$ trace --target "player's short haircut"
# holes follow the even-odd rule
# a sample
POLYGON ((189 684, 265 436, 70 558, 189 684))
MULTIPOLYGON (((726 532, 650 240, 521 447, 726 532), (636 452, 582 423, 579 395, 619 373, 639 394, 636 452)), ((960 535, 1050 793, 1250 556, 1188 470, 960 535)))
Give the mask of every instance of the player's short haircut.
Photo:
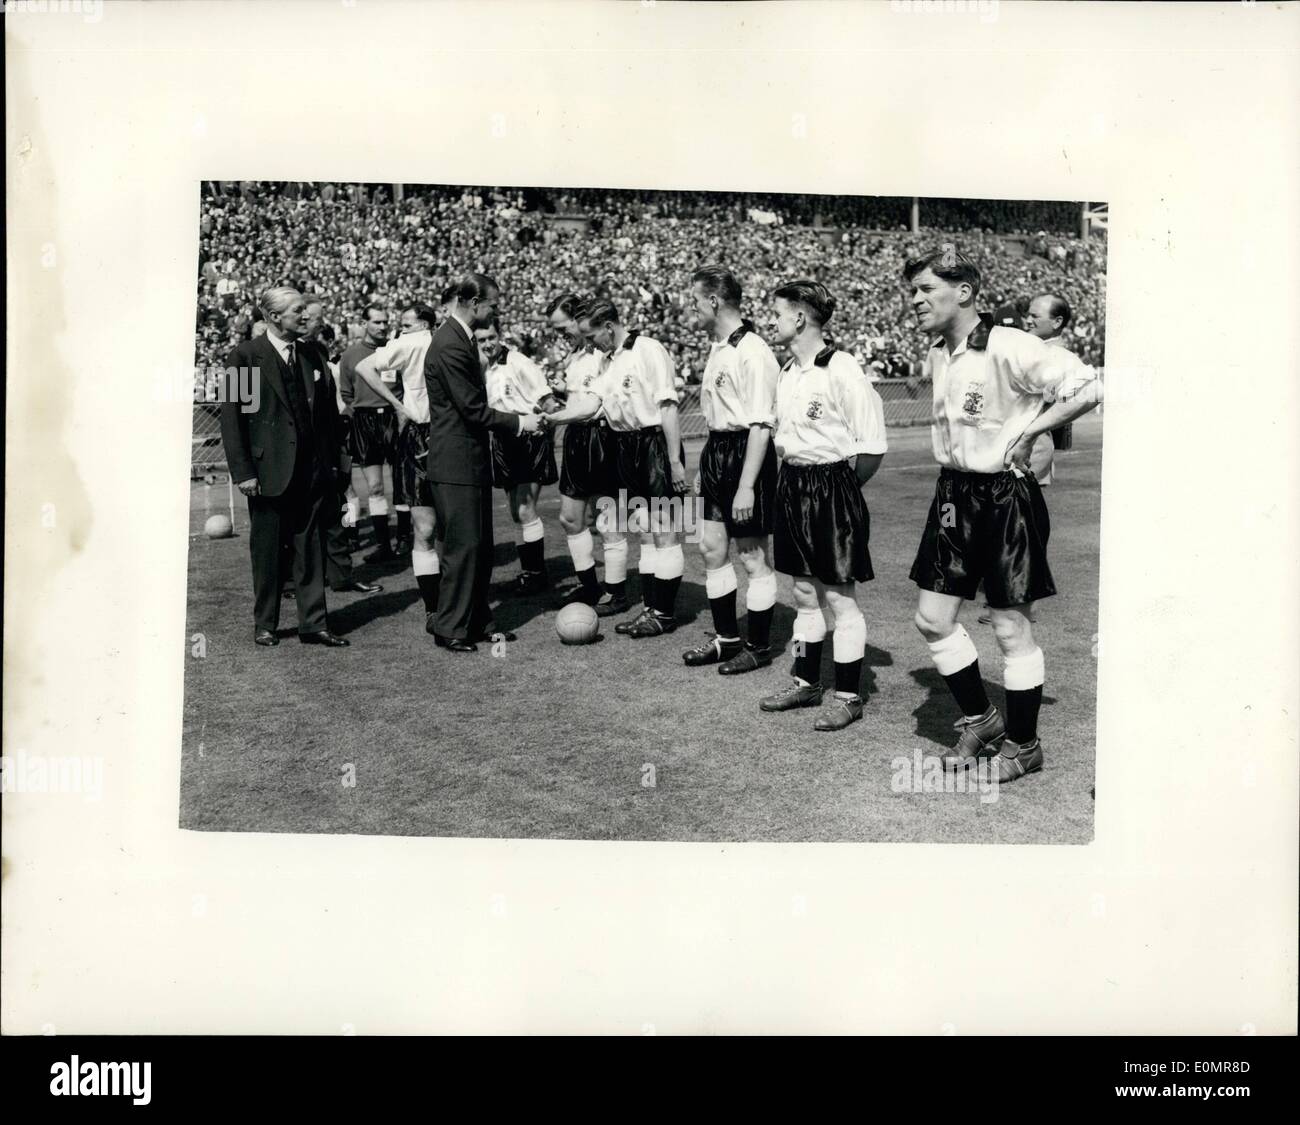
POLYGON ((335 330, 328 324, 323 324, 319 331, 320 340, 328 344, 333 343, 336 338, 335 330))
POLYGON ((805 306, 813 315, 820 327, 829 322, 836 308, 836 300, 822 283, 809 279, 799 279, 776 288, 772 296, 805 306))
POLYGON ((320 296, 303 294, 304 307, 309 308, 315 306, 319 306, 323 308, 324 302, 320 296))
POLYGON ((387 309, 382 306, 375 304, 369 304, 364 311, 365 319, 368 321, 372 312, 376 312, 381 314, 387 316, 387 309))
POLYGON ((409 305, 402 309, 403 313, 408 312, 412 312, 417 319, 423 321, 431 329, 436 323, 436 314, 433 309, 422 303, 417 302, 409 305))
POLYGON ((1063 297, 1053 294, 1041 294, 1048 302, 1049 317, 1061 318, 1061 328, 1063 329, 1069 325, 1073 317, 1071 306, 1063 297))
POLYGON ((945 244, 939 249, 917 258, 911 259, 904 265, 903 277, 910 282, 922 272, 929 270, 938 277, 952 284, 969 283, 973 295, 978 294, 981 284, 980 271, 973 261, 958 253, 952 244, 945 244))
POLYGON ((559 295, 551 300, 546 306, 545 315, 550 318, 557 310, 574 319, 576 311, 583 305, 583 299, 578 294, 567 292, 559 295))
POLYGON ((620 319, 618 311, 613 303, 604 299, 594 298, 581 306, 575 313, 575 319, 587 323, 594 328, 598 328, 610 323, 618 323, 620 319))
POLYGON ((300 291, 296 287, 281 285, 265 288, 259 295, 257 304, 265 319, 278 314, 290 306, 293 302, 301 297, 300 291))
POLYGON ((712 264, 699 267, 692 276, 692 282, 701 284, 707 295, 718 296, 725 305, 738 309, 743 295, 742 287, 733 274, 726 268, 718 264, 712 264))
POLYGON ((445 305, 455 300, 457 293, 457 284, 454 282, 444 288, 441 293, 439 300, 440 304, 445 305))
POLYGON ((476 273, 470 273, 457 278, 449 287, 454 297, 459 301, 470 301, 483 298, 490 291, 500 292, 499 286, 493 278, 487 275, 476 273))

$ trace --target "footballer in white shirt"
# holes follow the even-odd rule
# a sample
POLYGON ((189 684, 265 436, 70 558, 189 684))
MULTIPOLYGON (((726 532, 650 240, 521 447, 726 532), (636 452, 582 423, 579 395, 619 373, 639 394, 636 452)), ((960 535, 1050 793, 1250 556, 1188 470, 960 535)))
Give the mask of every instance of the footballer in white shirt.
POLYGON ((773 551, 776 570, 792 576, 796 611, 794 684, 760 701, 764 712, 822 705, 824 692, 820 668, 826 632, 825 608, 833 613, 834 697, 814 722, 815 730, 837 731, 862 718, 864 703, 859 691, 867 627, 856 597, 856 583, 873 579, 869 550, 869 513, 861 490, 878 469, 887 448, 882 401, 856 359, 827 341, 824 330, 836 307, 835 299, 821 282, 799 279, 774 290, 771 327, 774 340, 788 347, 793 357, 781 371, 777 384, 775 442, 781 462, 776 489, 773 551))
MULTIPOLYGON (((560 520, 579 584, 561 603, 577 600, 593 606, 600 617, 625 612, 631 607, 626 591, 628 547, 624 531, 596 519, 595 504, 601 497, 618 495, 614 439, 602 414, 582 422, 572 421, 565 427, 559 483, 561 498, 560 520), (596 530, 602 541, 605 567, 604 593, 597 578, 592 531, 596 530)), ((576 317, 585 302, 577 294, 564 293, 550 301, 545 312, 554 331, 574 346, 564 370, 564 399, 586 391, 600 372, 600 357, 586 342, 576 317)))
POLYGON ((770 633, 777 589, 768 543, 773 526, 777 463, 773 434, 779 365, 770 347, 740 312, 743 289, 733 274, 720 265, 708 265, 693 273, 691 295, 697 324, 711 335, 712 342, 702 381, 700 403, 709 431, 695 481, 695 490, 704 500, 700 547, 706 570, 706 585, 715 635, 682 655, 687 666, 718 664, 719 674, 736 675, 771 664, 770 633), (728 555, 732 541, 748 576, 746 599, 748 637, 742 643, 737 618, 737 572, 728 555))
POLYGON ((394 408, 398 419, 396 467, 402 479, 404 497, 410 505, 413 539, 411 554, 412 568, 426 613, 426 631, 431 633, 440 591, 440 561, 435 542, 437 532, 432 490, 426 477, 429 435, 429 408, 424 366, 437 314, 428 306, 417 302, 401 311, 400 335, 357 363, 356 373, 382 398, 394 408), (385 372, 395 372, 403 387, 402 399, 397 398, 384 379, 385 372))
POLYGON ((684 571, 684 559, 678 529, 687 482, 677 414, 678 402, 672 361, 664 345, 622 325, 614 304, 598 298, 581 307, 576 316, 585 338, 599 355, 602 368, 586 389, 570 395, 567 405, 548 419, 552 424, 588 421, 603 413, 614 436, 620 506, 627 501, 630 525, 634 517, 642 521, 639 566, 645 609, 634 621, 619 622, 614 631, 637 639, 664 635, 676 629, 675 604, 684 571))
MULTIPOLYGON (((516 588, 520 594, 536 594, 549 586, 544 557, 545 526, 536 508, 542 485, 556 483, 558 476, 554 454, 554 434, 548 430, 534 433, 514 434, 491 434, 493 485, 506 491, 510 513, 518 533, 517 550, 521 568, 516 588)), ((474 331, 484 369, 488 406, 499 411, 523 415, 554 410, 559 407, 540 366, 516 350, 508 348, 500 338, 499 324, 495 320, 474 331)))
POLYGON ((942 758, 946 767, 959 770, 987 757, 998 782, 1012 781, 1043 768, 1043 754, 1037 728, 1046 663, 1032 632, 1033 604, 1057 592, 1045 552, 1051 525, 1041 489, 1030 468, 1033 447, 1039 436, 1084 414, 1099 403, 1101 387, 1095 371, 1062 348, 1050 347, 1029 332, 995 325, 974 310, 981 279, 977 266, 949 244, 904 266, 919 327, 936 340, 927 357, 933 376, 932 447, 941 472, 910 578, 921 588, 915 622, 962 713, 956 747, 942 758), (964 601, 974 597, 982 580, 1004 666, 1006 718, 989 702, 981 678, 975 646, 957 619, 964 601))

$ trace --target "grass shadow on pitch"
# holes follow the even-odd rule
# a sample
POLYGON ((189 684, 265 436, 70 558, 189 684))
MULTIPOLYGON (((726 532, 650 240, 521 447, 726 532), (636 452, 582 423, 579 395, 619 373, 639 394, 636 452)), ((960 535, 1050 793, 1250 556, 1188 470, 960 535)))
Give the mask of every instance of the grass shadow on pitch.
MULTIPOLYGON (((913 710, 916 734, 940 745, 949 746, 955 742, 954 724, 960 717, 956 704, 942 676, 932 666, 910 670, 909 675, 926 693, 924 700, 913 710)), ((990 702, 1005 714, 1004 691, 1002 685, 983 679, 983 684, 990 702)), ((1056 703, 1056 698, 1043 694, 1042 706, 1050 706, 1056 703)))

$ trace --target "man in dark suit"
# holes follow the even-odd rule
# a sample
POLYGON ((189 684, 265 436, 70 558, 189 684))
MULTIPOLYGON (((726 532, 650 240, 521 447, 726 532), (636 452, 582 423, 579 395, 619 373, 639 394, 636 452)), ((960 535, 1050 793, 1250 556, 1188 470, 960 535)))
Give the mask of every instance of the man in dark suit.
POLYGON ((350 643, 329 631, 326 614, 322 525, 324 503, 336 503, 339 419, 334 385, 323 346, 302 338, 306 326, 305 301, 296 289, 282 286, 266 289, 258 299, 267 328, 266 334, 237 346, 228 358, 228 386, 221 408, 222 437, 232 478, 249 501, 250 541, 254 591, 255 644, 267 647, 277 645, 281 587, 281 543, 287 539, 292 545, 292 569, 296 587, 300 642, 337 647, 350 643), (245 403, 234 387, 253 387, 256 393, 245 403))
POLYGON ((500 299, 498 284, 486 275, 468 274, 454 283, 455 295, 446 318, 433 335, 424 364, 430 415, 428 474, 437 522, 443 541, 438 609, 433 621, 435 643, 457 654, 476 651, 476 640, 485 639, 496 630, 488 604, 493 548, 490 431, 512 435, 539 431, 540 415, 523 416, 492 410, 487 403, 484 374, 474 332, 494 319, 500 299))

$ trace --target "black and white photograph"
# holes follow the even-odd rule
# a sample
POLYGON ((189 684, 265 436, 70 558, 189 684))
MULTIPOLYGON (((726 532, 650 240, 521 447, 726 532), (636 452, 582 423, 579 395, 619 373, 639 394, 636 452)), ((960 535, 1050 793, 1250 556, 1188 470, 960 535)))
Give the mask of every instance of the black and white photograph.
MULTIPOLYGON (((923 1077, 923 1036, 995 1063, 1007 1105, 1261 1098, 1291 1079, 1278 1049, 1297 1032, 1300 829, 1300 520, 1300 314, 1300 4, 993 0, 0 0, 5 17, 7 242, 4 734, 0 765, 0 1039, 10 1104, 83 1101, 208 1110, 390 1113, 446 1078, 448 1037, 872 1037, 865 1081, 923 1077)), ((971 1095, 951 1082, 923 1096, 965 1108, 971 1095)), ((535 1088, 510 1062, 507 1093, 535 1088)))
POLYGON ((1085 843, 1092 837, 1107 219, 1107 203, 371 183, 208 181, 196 186, 199 242, 187 630, 202 658, 187 659, 180 825, 191 829, 633 840, 1085 843))

